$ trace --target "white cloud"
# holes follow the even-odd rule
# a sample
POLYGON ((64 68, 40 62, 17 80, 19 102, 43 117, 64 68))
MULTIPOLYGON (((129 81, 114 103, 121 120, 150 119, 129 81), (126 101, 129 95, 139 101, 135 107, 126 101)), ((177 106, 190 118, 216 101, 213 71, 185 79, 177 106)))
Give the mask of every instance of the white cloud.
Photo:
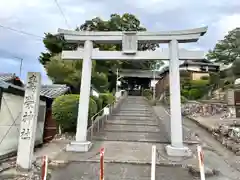
POLYGON ((236 28, 236 27, 240 27, 240 14, 232 14, 234 15, 225 16, 220 19, 216 24, 216 25, 219 29, 219 37, 220 39, 222 35, 225 35, 230 31, 236 28))
MULTIPOLYGON (((204 0, 200 1, 184 0, 124 0, 120 1, 106 0, 58 0, 59 3, 71 27, 74 28, 78 25, 81 25, 84 21, 92 18, 98 16, 105 19, 112 13, 119 13, 121 14, 126 12, 135 14, 148 29, 152 31, 168 30, 192 28, 208 25, 209 29, 206 35, 200 38, 200 42, 190 44, 183 46, 193 50, 207 50, 213 47, 218 39, 222 39, 225 34, 229 31, 240 25, 240 0, 204 0)), ((0 0, 0 24, 12 27, 19 30, 26 31, 39 36, 43 36, 44 32, 50 32, 55 33, 59 27, 63 28, 67 28, 65 21, 58 8, 53 0, 0 0)), ((33 37, 24 35, 0 28, 0 48, 11 52, 11 53, 24 58, 24 64, 23 68, 25 75, 27 71, 34 70, 42 72, 44 81, 47 81, 47 77, 42 66, 38 61, 38 57, 42 51, 46 51, 42 42, 33 37)), ((19 72, 18 68, 17 61, 10 62, 8 59, 7 67, 0 66, 0 71, 14 71, 19 72)), ((7 62, 6 59, 0 59, 0 62, 7 62)), ((3 55, 0 52, 0 57, 3 55)))

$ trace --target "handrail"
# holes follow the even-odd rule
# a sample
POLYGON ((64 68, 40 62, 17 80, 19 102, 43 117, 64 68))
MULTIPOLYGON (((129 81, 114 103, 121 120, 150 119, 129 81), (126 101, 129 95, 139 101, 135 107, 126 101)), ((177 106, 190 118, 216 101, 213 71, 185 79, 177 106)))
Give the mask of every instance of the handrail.
POLYGON ((103 108, 95 114, 90 118, 91 122, 91 125, 88 127, 87 132, 90 133, 90 140, 92 140, 93 135, 95 126, 97 125, 97 132, 99 132, 100 128, 102 128, 104 125, 104 121, 108 120, 108 116, 112 114, 112 112, 116 103, 118 103, 117 106, 119 106, 122 102, 123 99, 127 96, 127 92, 125 92, 123 96, 121 98, 117 99, 116 99, 110 104, 108 104, 103 108), (105 115, 107 114, 101 114, 104 110, 105 108, 109 108, 109 114, 109 115, 105 115), (97 118, 99 119, 94 119, 97 118), (100 122, 101 120, 101 124, 100 122))
POLYGON ((103 110, 107 107, 110 107, 111 105, 112 104, 108 104, 99 111, 90 118, 93 119, 96 117, 98 116, 96 115, 98 115, 103 111, 105 111, 103 110))

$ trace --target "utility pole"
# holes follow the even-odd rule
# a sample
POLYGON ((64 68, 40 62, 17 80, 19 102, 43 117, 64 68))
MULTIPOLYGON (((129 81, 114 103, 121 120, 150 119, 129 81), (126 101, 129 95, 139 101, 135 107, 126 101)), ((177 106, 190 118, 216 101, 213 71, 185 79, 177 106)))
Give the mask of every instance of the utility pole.
POLYGON ((21 77, 22 71, 23 58, 20 58, 20 64, 19 75, 19 79, 21 77))
POLYGON ((20 60, 19 74, 19 78, 20 77, 22 72, 23 58, 20 57, 15 55, 10 52, 3 50, 0 49, 0 51, 3 51, 4 53, 5 55, 5 53, 9 55, 11 56, 9 57, 13 57, 12 58, 20 60))

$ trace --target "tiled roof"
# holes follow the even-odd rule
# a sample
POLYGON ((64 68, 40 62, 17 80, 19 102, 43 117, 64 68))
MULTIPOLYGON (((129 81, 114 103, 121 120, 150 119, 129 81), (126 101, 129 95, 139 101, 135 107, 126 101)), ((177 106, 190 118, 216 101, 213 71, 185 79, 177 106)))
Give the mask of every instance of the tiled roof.
MULTIPOLYGON (((204 62, 196 62, 188 60, 187 62, 187 60, 182 62, 181 62, 179 66, 179 67, 183 67, 187 65, 191 66, 192 65, 201 65, 199 66, 204 65, 209 67, 213 67, 217 69, 217 68, 220 66, 209 61, 208 63, 207 60, 204 62)), ((168 72, 169 70, 169 66, 165 66, 167 67, 162 68, 160 72, 159 71, 159 76, 163 75, 163 74, 168 72)))
POLYGON ((16 76, 16 75, 12 73, 0 73, 0 81, 9 81, 17 77, 16 76))
MULTIPOLYGON (((69 91, 70 88, 65 85, 61 85, 55 84, 53 85, 44 85, 42 86, 40 91, 40 95, 48 98, 55 98, 64 94, 68 91, 69 91)), ((6 83, 8 82, 2 81, 0 79, 0 87, 4 88, 8 88, 10 85, 10 87, 24 91, 25 91, 25 88, 11 84, 12 83, 6 83)))
POLYGON ((69 91, 70 88, 68 86, 64 85, 56 84, 52 84, 54 85, 42 85, 40 93, 41 95, 49 98, 55 98, 66 93, 68 91, 69 91))
MULTIPOLYGON (((51 85, 43 85, 41 86, 40 95, 49 98, 55 98, 66 93, 70 88, 65 85, 58 84, 55 84, 51 85)), ((23 87, 17 86, 7 82, 8 81, 12 80, 12 79, 16 78, 16 75, 12 73, 0 73, 0 87, 4 88, 8 88, 10 86, 16 89, 18 89, 24 91, 25 89, 23 87)))

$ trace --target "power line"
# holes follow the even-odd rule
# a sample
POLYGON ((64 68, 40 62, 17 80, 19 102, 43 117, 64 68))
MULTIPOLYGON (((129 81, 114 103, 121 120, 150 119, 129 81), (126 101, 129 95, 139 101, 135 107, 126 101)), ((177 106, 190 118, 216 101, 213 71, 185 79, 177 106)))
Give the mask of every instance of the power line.
POLYGON ((56 4, 65 22, 65 23, 70 30, 70 26, 64 13, 60 5, 57 0, 54 0, 54 1, 56 4))
MULTIPOLYGON (((15 55, 10 52, 6 51, 7 50, 0 49, 0 52, 4 52, 2 53, 9 55, 9 57, 13 57, 12 58, 20 60, 19 73, 19 77, 20 77, 22 73, 23 59, 22 57, 18 56, 15 55)), ((1 59, 1 55, 0 57, 1 59)))
POLYGON ((0 28, 6 29, 12 31, 22 34, 30 36, 37 38, 42 41, 43 37, 37 35, 24 31, 15 29, 11 27, 5 26, 0 24, 0 28))
MULTIPOLYGON (((23 58, 10 52, 3 49, 0 49, 0 54, 2 52, 3 54, 10 55, 8 56, 16 59, 23 59, 23 58)), ((0 56, 1 57, 5 58, 4 57, 4 56, 0 56)))

